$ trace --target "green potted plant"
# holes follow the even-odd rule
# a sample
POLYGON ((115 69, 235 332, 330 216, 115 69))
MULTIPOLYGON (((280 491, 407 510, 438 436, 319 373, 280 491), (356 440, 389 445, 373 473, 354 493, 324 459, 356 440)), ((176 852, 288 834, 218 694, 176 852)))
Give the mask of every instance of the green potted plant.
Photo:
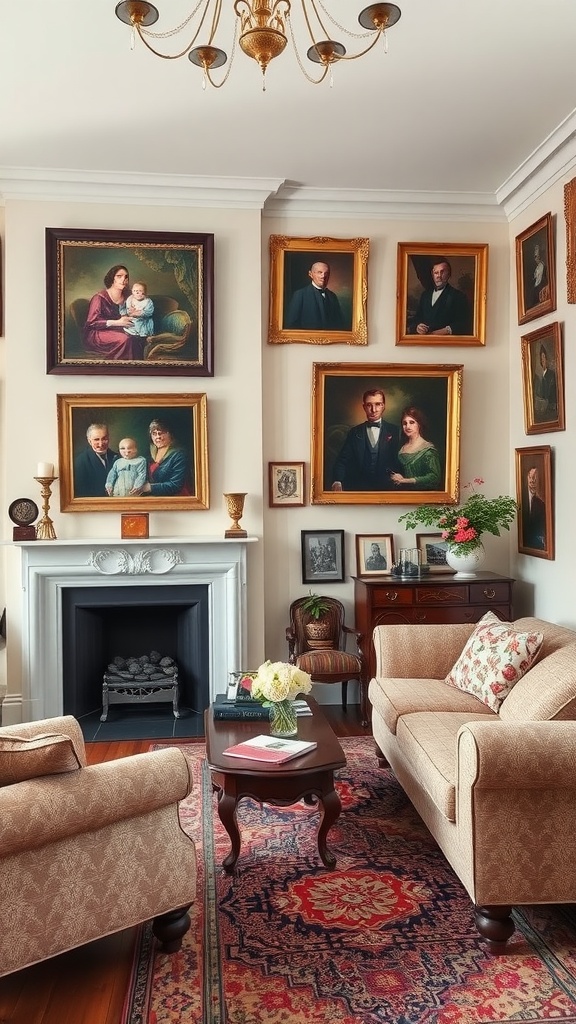
POLYGON ((310 590, 308 598, 303 602, 301 609, 304 615, 304 630, 310 647, 327 647, 332 646, 333 642, 330 638, 332 627, 331 621, 327 614, 330 610, 330 606, 324 598, 310 590))

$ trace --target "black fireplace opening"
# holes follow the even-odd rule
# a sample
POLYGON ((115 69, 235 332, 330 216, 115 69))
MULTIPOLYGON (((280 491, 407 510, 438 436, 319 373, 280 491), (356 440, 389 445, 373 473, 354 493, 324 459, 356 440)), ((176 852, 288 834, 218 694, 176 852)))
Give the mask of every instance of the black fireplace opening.
MULTIPOLYGON (((196 713, 201 715, 209 703, 209 589, 207 585, 178 585, 164 584, 144 586, 65 587, 62 592, 63 696, 63 712, 79 719, 101 710, 103 677, 108 665, 116 657, 139 657, 155 651, 178 662, 179 706, 182 714, 196 713)), ((122 714, 139 715, 139 705, 122 705, 122 714)), ((172 714, 172 708, 164 703, 162 707, 166 714, 172 714)))

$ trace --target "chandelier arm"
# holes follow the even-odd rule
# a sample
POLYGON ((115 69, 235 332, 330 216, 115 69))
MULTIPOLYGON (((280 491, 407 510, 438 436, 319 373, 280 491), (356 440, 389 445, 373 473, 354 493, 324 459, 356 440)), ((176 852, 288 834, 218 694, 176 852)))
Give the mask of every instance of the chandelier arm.
POLYGON ((163 32, 155 32, 149 29, 142 29, 143 33, 155 39, 168 38, 179 33, 192 21, 202 4, 205 3, 205 9, 202 17, 202 21, 204 20, 209 4, 209 0, 198 0, 197 4, 188 16, 177 26, 170 30, 166 30, 163 32))
POLYGON ((341 62, 354 60, 363 56, 376 46, 382 37, 386 40, 386 35, 385 31, 379 31, 376 37, 365 49, 355 54, 339 56, 336 62, 341 62))
POLYGON ((163 59, 170 60, 178 59, 185 55, 190 50, 194 43, 197 36, 197 34, 189 44, 184 49, 177 53, 173 54, 165 54, 157 50, 147 41, 142 33, 138 24, 136 24, 136 30, 140 39, 147 49, 157 56, 163 59))
MULTIPOLYGON (((304 18, 312 44, 315 45, 318 41, 315 36, 309 18, 306 0, 301 0, 301 6, 304 18)), ((329 34, 322 21, 318 13, 314 0, 310 0, 312 8, 322 30, 324 32, 325 38, 329 38, 329 34)))
POLYGON ((298 50, 291 23, 291 19, 288 15, 286 19, 289 30, 297 62, 305 78, 312 84, 321 84, 328 73, 329 69, 329 64, 325 65, 321 77, 317 79, 311 77, 303 63, 298 50))
POLYGON ((231 72, 235 54, 238 34, 238 24, 236 21, 233 40, 231 54, 227 69, 222 81, 218 83, 213 80, 209 68, 204 69, 204 74, 212 87, 218 89, 222 87, 226 82, 231 72))

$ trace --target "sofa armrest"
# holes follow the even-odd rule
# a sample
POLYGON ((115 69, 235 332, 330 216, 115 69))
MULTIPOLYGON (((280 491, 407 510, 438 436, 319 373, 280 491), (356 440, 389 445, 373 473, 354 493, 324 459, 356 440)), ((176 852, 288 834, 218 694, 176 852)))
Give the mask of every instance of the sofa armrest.
POLYGON ((0 789, 0 857, 36 848, 83 833, 94 832, 116 822, 141 816, 185 798, 192 788, 188 763, 182 751, 174 748, 140 754, 86 767, 74 772, 20 782, 0 789))
POLYGON ((87 762, 83 735, 82 730, 77 720, 72 716, 60 716, 53 718, 10 726, 6 726, 0 729, 0 735, 17 736, 30 739, 47 734, 56 734, 70 737, 80 765, 85 766, 87 762))
POLYGON ((475 627, 474 622, 463 624, 397 624, 376 626, 373 632, 373 640, 376 657, 376 676, 382 678, 443 679, 454 665, 475 627))
POLYGON ((523 790, 560 788, 576 790, 576 722, 547 721, 512 723, 492 719, 485 722, 470 722, 460 728, 457 739, 458 751, 458 783, 466 782, 478 790, 523 790))

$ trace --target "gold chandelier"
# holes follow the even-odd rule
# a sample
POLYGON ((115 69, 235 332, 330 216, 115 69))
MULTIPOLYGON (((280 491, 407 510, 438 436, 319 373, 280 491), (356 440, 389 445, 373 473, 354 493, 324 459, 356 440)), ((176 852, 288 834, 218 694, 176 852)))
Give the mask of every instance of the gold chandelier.
POLYGON ((300 0, 304 20, 311 44, 306 55, 310 61, 321 66, 320 78, 314 78, 307 71, 298 49, 291 21, 291 0, 235 0, 233 6, 235 17, 230 62, 222 80, 216 83, 211 72, 224 66, 228 60, 227 53, 214 44, 222 14, 223 0, 198 0, 192 12, 175 28, 162 33, 148 30, 160 17, 157 8, 146 0, 121 0, 114 9, 117 17, 132 28, 132 47, 137 35, 148 49, 157 56, 171 60, 187 55, 190 61, 203 69, 203 88, 208 80, 213 87, 220 88, 229 76, 238 42, 243 52, 257 62, 262 71, 264 88, 266 71, 270 62, 284 51, 290 36, 299 66, 306 78, 313 84, 321 83, 337 62, 356 59, 368 53, 382 36, 386 47, 386 31, 400 19, 401 11, 396 4, 385 2, 372 4, 361 11, 357 20, 365 32, 353 32, 335 21, 322 0, 300 0), (188 28, 193 38, 177 53, 162 53, 150 42, 175 36, 188 28), (340 31, 360 42, 360 51, 349 55, 343 44, 330 38, 323 17, 340 31), (198 43, 204 34, 205 41, 198 43))

